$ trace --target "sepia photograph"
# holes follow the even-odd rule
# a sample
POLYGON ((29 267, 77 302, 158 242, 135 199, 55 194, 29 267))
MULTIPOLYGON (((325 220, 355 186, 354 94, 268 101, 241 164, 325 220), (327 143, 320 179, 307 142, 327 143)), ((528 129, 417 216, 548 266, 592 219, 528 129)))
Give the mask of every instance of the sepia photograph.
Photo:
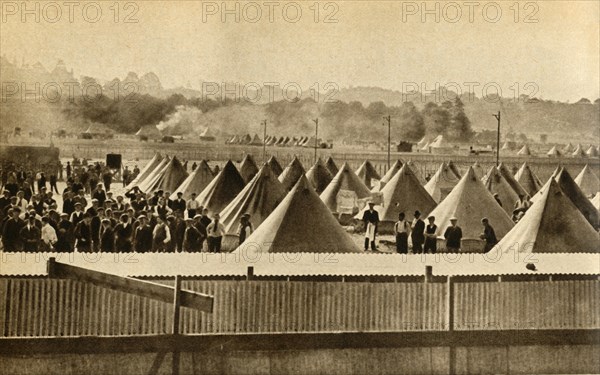
POLYGON ((0 0, 0 375, 335 375, 600 374, 600 0, 403 1, 399 0, 217 0, 0 0))

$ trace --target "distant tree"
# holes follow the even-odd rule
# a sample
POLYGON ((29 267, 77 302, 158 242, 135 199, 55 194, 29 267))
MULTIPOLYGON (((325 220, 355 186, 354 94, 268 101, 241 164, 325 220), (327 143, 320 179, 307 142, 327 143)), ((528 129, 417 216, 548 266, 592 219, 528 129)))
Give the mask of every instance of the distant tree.
POLYGON ((399 136, 401 140, 410 140, 414 141, 418 140, 424 136, 426 131, 424 118, 412 102, 402 104, 404 105, 399 109, 401 113, 400 116, 400 123, 399 136))
POLYGON ((426 104, 421 112, 424 121, 427 134, 433 135, 444 134, 446 130, 450 123, 450 115, 449 111, 439 106, 435 102, 430 102, 426 104))

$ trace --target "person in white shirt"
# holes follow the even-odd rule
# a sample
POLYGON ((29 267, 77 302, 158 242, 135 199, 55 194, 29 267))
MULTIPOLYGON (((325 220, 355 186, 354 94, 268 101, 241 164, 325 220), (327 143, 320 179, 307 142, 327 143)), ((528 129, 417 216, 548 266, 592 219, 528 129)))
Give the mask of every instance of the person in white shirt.
POLYGON ((19 190, 16 195, 17 199, 16 205, 23 211, 27 210, 29 203, 24 197, 24 192, 21 190, 19 190))
POLYGON ((42 220, 41 239, 41 251, 52 251, 55 244, 58 240, 55 229, 49 224, 49 218, 45 216, 40 220, 42 220))
POLYGON ((399 217, 398 221, 394 224, 394 231, 396 235, 396 248, 398 253, 407 254, 408 252, 408 238, 411 226, 411 225, 405 218, 405 212, 399 213, 399 217))
POLYGON ((219 222, 220 216, 217 212, 213 217, 213 221, 207 226, 208 244, 208 252, 220 252, 221 248, 222 238, 225 233, 225 228, 223 224, 219 222))
POLYGON ((200 208, 200 204, 196 199, 196 194, 195 192, 191 194, 191 199, 187 201, 186 207, 187 211, 187 217, 190 218, 194 218, 198 212, 199 206, 200 208))

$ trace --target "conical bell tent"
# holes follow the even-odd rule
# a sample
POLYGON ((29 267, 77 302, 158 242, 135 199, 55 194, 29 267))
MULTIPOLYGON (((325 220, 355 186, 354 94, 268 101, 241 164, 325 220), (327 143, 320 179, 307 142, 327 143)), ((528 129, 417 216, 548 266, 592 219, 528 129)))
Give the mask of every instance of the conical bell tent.
POLYGON ((229 160, 223 168, 205 189, 198 195, 197 200, 200 205, 207 209, 212 213, 218 213, 230 203, 244 187, 245 185, 244 181, 232 162, 229 160))
POLYGON ((427 182, 427 181, 423 176, 420 169, 418 167, 413 161, 409 161, 404 165, 407 165, 412 171, 414 175, 418 180, 420 184, 424 186, 427 182))
POLYGON ((170 162, 171 158, 169 156, 165 156, 159 163, 153 171, 142 181, 137 184, 138 188, 143 192, 148 193, 153 193, 153 188, 156 184, 158 180, 163 173, 167 166, 170 162))
POLYGON ((254 160, 250 154, 247 154, 240 165, 239 171, 245 183, 248 183, 258 172, 258 168, 254 160))
POLYGON ((583 158, 587 157, 587 156, 583 147, 581 144, 578 144, 576 148, 572 153, 571 156, 575 157, 579 157, 583 158))
POLYGON ((494 198, 484 185, 477 177, 475 172, 471 166, 467 172, 449 194, 429 215, 435 216, 438 227, 437 235, 442 235, 450 222, 450 218, 454 217, 458 218, 459 225, 462 229, 464 239, 478 239, 483 230, 481 219, 487 217, 490 224, 494 229, 497 237, 502 238, 513 228, 514 224, 510 217, 496 202, 494 198))
POLYGON ((523 163, 523 164, 517 172, 514 177, 515 179, 525 191, 529 197, 533 197, 540 189, 542 186, 542 184, 538 177, 532 172, 527 163, 523 163))
POLYGON ((380 180, 380 182, 384 185, 392 179, 395 175, 401 168, 403 164, 401 160, 397 159, 394 163, 390 168, 384 175, 380 180))
POLYGON ((458 183, 461 178, 457 177, 455 172, 451 170, 449 166, 444 162, 443 162, 435 173, 425 185, 425 189, 434 200, 439 203, 447 196, 458 183))
POLYGON ((356 171, 357 176, 361 179, 366 186, 370 188, 373 186, 373 180, 380 180, 381 178, 380 176, 373 166, 369 160, 365 160, 361 165, 356 171))
MULTIPOLYGON (((376 205, 375 208, 378 211, 380 220, 379 233, 389 233, 393 230, 393 225, 398 219, 398 214, 403 211, 409 219, 413 217, 412 216, 416 210, 420 211, 424 217, 435 208, 436 203, 426 190, 420 183, 410 167, 405 164, 400 170, 383 188, 380 192, 382 195, 382 205, 376 205)), ((369 206, 365 206, 362 211, 355 216, 355 219, 361 220, 364 212, 369 206)))
POLYGON ((177 157, 174 156, 165 167, 163 171, 157 176, 158 178, 148 187, 146 193, 161 190, 165 192, 172 192, 187 178, 188 174, 187 172, 177 157))
POLYGON ((558 150, 556 146, 553 146, 546 154, 547 156, 552 157, 557 157, 561 156, 561 154, 558 150))
POLYGON ((524 196, 528 194, 527 192, 519 183, 508 169, 506 165, 504 163, 500 163, 498 169, 504 178, 517 194, 518 195, 524 195, 524 196))
POLYGON ((306 174, 306 177, 311 184, 315 190, 317 194, 321 194, 326 188, 332 180, 333 176, 325 166, 321 160, 322 159, 318 159, 316 163, 309 170, 306 174))
POLYGON ((580 210, 583 215, 594 228, 599 228, 599 214, 597 209, 592 205, 590 201, 565 169, 561 168, 555 175, 555 179, 558 183, 561 189, 571 200, 576 207, 580 210))
POLYGON ((492 166, 482 181, 488 190, 493 194, 497 194, 502 204, 502 207, 507 214, 512 215, 515 203, 519 199, 518 195, 502 175, 496 166, 492 166))
POLYGON ((573 152, 575 149, 575 147, 570 143, 568 143, 563 150, 563 151, 565 154, 569 154, 573 152))
POLYGON ((332 175, 333 176, 335 176, 339 171, 339 169, 332 157, 328 157, 325 163, 326 168, 327 168, 332 175))
POLYGON ((526 144, 518 151, 517 155, 522 156, 530 156, 531 154, 531 152, 528 145, 526 144))
POLYGON ((599 155, 598 148, 593 145, 590 145, 586 152, 586 155, 589 157, 598 157, 599 155))
POLYGON ((144 167, 138 174, 125 188, 126 192, 127 191, 138 185, 142 181, 150 175, 153 171, 160 163, 163 158, 160 153, 156 153, 153 157, 144 167))
POLYGON ((301 176, 305 174, 305 171, 303 165, 295 155, 290 163, 283 171, 279 176, 279 180, 283 186, 286 191, 289 191, 294 186, 301 176))
POLYGON ((211 182, 214 177, 213 172, 210 168, 205 160, 201 160, 196 168, 177 188, 172 195, 175 198, 180 191, 183 195, 183 199, 188 200, 191 198, 192 192, 197 194, 203 191, 206 187, 211 182))
POLYGON ((283 169, 278 161, 275 157, 276 156, 271 156, 268 160, 267 162, 270 166, 272 171, 278 176, 283 172, 283 169))
POLYGON ((520 253, 577 253, 596 252, 600 250, 598 246, 600 238, 595 230, 587 221, 559 186, 555 179, 551 178, 541 190, 541 195, 517 224, 490 252, 498 251, 505 254, 520 253))
POLYGON ((342 167, 327 187, 320 196, 324 203, 329 208, 331 212, 338 213, 338 195, 342 190, 355 193, 357 199, 363 199, 371 196, 371 192, 351 169, 346 162, 342 167))
POLYGON ((244 188, 221 212, 221 222, 225 227, 227 234, 236 234, 242 215, 249 214, 253 228, 257 228, 271 213, 284 198, 287 192, 277 178, 268 164, 265 164, 248 184, 244 188))
POLYGON ((590 167, 586 164, 578 176, 574 179, 575 183, 579 186, 582 191, 587 197, 591 197, 595 194, 600 190, 600 181, 596 175, 593 172, 590 167))
POLYGON ((337 221, 310 185, 306 177, 302 176, 293 188, 265 221, 234 252, 243 254, 256 253, 308 252, 315 253, 338 253, 361 252, 351 238, 337 221))

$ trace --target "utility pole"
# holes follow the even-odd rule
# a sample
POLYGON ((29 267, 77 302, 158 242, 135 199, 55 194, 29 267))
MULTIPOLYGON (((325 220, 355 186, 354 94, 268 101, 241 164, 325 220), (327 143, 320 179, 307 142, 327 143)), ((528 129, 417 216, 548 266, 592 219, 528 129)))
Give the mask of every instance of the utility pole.
POLYGON ((499 110, 498 113, 493 115, 497 120, 497 142, 496 161, 496 166, 499 166, 499 162, 500 144, 500 130, 501 114, 499 110))
POLYGON ((388 140, 387 159, 387 167, 388 171, 390 169, 391 155, 391 117, 389 114, 388 116, 384 116, 383 119, 387 121, 388 129, 388 140))
POLYGON ((319 119, 317 118, 312 121, 315 123, 315 135, 314 154, 314 163, 316 163, 317 159, 317 154, 318 136, 318 125, 319 119))
POLYGON ((266 161, 266 143, 267 125, 267 121, 266 119, 261 122, 261 126, 262 124, 264 128, 263 137, 263 165, 266 161))

